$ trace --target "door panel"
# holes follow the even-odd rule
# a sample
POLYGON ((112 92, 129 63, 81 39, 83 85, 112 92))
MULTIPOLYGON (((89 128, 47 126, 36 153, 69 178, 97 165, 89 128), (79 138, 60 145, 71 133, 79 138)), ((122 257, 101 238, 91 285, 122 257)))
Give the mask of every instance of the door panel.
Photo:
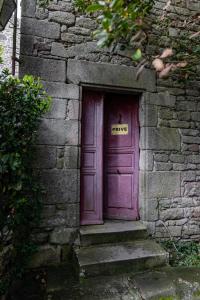
POLYGON ((103 221, 103 163, 103 94, 92 91, 85 91, 83 95, 82 129, 81 146, 82 146, 81 157, 81 225, 90 224, 101 224, 103 221))
POLYGON ((133 220, 138 218, 138 168, 139 146, 139 136, 138 113, 138 103, 136 98, 135 100, 132 96, 114 95, 108 95, 105 101, 105 112, 104 141, 105 139, 104 148, 104 214, 106 218, 133 220))

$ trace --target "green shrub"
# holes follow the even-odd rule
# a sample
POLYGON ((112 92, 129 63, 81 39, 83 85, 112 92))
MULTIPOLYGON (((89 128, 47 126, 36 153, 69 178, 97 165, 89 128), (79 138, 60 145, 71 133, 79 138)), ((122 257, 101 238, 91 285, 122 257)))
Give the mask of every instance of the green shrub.
POLYGON ((31 76, 26 76, 20 80, 10 75, 5 70, 0 76, 0 294, 4 294, 15 279, 21 276, 31 255, 35 250, 35 246, 31 241, 30 235, 32 230, 33 224, 35 224, 39 218, 40 210, 41 188, 31 166, 33 155, 33 145, 42 114, 49 108, 50 99, 44 91, 39 79, 35 79, 31 76))
POLYGON ((174 241, 168 240, 170 241, 166 241, 162 242, 162 244, 167 251, 169 252, 170 256, 170 264, 173 266, 185 266, 189 267, 193 266, 200 267, 200 244, 194 241, 174 241))

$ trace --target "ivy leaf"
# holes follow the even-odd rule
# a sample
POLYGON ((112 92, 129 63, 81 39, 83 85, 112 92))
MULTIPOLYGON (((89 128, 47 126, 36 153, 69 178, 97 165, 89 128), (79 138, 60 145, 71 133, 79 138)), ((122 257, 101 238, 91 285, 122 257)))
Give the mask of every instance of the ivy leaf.
POLYGON ((95 3, 96 4, 89 5, 86 10, 88 13, 93 13, 103 9, 105 7, 103 5, 95 3))
POLYGON ((132 56, 132 59, 136 61, 140 60, 142 56, 142 54, 141 49, 138 48, 132 56))

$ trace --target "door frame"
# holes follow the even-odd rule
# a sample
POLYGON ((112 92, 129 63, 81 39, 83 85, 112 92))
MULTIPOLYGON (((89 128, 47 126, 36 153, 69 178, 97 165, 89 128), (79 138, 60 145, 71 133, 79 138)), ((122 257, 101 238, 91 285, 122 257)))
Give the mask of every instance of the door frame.
MULTIPOLYGON (((67 76, 66 92, 69 98, 79 100, 78 121, 78 135, 79 141, 78 145, 80 150, 81 139, 80 137, 81 127, 82 92, 84 88, 105 91, 111 91, 119 93, 128 93, 139 96, 139 127, 140 133, 139 150, 144 152, 145 149, 150 149, 149 144, 152 134, 152 128, 145 124, 144 124, 146 113, 143 109, 148 110, 148 106, 163 102, 167 102, 171 96, 168 91, 163 91, 159 92, 157 89, 156 72, 146 67, 137 79, 137 67, 121 65, 117 64, 93 62, 74 59, 69 59, 67 63, 67 76), (161 98, 156 97, 161 93, 161 98)), ((139 195, 138 200, 140 219, 147 222, 152 221, 152 208, 151 201, 149 201, 149 192, 148 183, 149 167, 144 155, 140 155, 139 170, 139 195)), ((77 199, 80 204, 80 167, 78 163, 77 170, 77 199)), ((80 216, 77 220, 78 227, 79 225, 80 216)), ((79 162, 80 160, 80 151, 78 151, 79 162)), ((156 136, 160 139, 160 134, 156 136)))

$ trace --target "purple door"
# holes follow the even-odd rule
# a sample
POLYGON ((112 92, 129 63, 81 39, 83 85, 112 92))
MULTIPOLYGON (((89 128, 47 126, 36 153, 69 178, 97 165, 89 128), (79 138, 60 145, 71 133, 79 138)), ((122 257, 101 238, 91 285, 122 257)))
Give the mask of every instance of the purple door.
POLYGON ((101 224, 103 221, 103 169, 102 165, 103 161, 103 94, 91 91, 86 91, 83 95, 82 128, 81 145, 81 215, 81 224, 101 224))
POLYGON ((104 140, 104 214, 105 218, 114 219, 134 220, 138 219, 138 177, 139 141, 138 107, 138 102, 134 100, 134 96, 114 95, 108 95, 105 104, 104 140))
POLYGON ((105 96, 103 93, 91 91, 84 91, 83 96, 82 124, 81 147, 81 225, 92 224, 99 224, 103 223, 103 218, 115 219, 132 220, 138 219, 138 168, 139 146, 138 104, 136 100, 133 96, 129 96, 109 94, 105 96))

